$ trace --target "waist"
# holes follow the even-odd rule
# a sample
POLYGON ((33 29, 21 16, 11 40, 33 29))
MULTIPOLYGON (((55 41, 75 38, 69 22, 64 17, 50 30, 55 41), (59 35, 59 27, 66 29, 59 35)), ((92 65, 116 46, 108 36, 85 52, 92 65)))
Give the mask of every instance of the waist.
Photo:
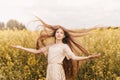
POLYGON ((48 66, 50 64, 56 64, 63 65, 63 63, 54 63, 50 62, 49 64, 48 62, 48 66))

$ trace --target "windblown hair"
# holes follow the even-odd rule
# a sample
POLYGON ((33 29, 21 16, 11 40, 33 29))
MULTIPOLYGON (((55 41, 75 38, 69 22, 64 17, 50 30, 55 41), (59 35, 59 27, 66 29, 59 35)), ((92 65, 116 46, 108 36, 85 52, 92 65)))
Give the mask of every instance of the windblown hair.
MULTIPOLYGON (((86 36, 86 33, 94 29, 77 30, 70 30, 63 27, 59 25, 50 25, 41 20, 39 17, 35 17, 39 20, 36 21, 40 21, 42 25, 41 25, 43 28, 43 30, 41 30, 40 35, 37 40, 36 47, 36 49, 38 49, 42 47, 42 46, 46 46, 47 44, 45 41, 46 39, 51 38, 55 38, 55 34, 58 28, 59 30, 59 28, 63 29, 65 36, 64 40, 63 38, 63 43, 68 44, 71 49, 73 52, 74 53, 77 55, 79 55, 81 51, 85 54, 88 55, 89 53, 86 49, 82 47, 80 43, 77 42, 77 40, 75 40, 75 38, 84 36, 85 34, 86 36)), ((74 72, 75 74, 79 67, 78 66, 79 61, 78 63, 78 60, 76 65, 73 65, 74 61, 70 59, 71 60, 67 60, 67 58, 65 58, 63 62, 63 66, 65 71, 66 77, 71 77, 75 76, 73 74, 74 72)), ((54 43, 54 40, 53 41, 54 43)))

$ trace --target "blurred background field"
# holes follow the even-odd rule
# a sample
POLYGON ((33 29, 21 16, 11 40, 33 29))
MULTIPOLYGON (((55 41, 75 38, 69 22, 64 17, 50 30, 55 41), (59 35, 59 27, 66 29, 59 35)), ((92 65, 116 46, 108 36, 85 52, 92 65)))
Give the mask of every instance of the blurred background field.
MULTIPOLYGON (((35 48, 37 38, 38 38, 40 31, 36 31, 20 30, 11 30, 7 29, 9 30, 0 30, 0 80, 45 80, 46 73, 47 61, 46 57, 43 55, 35 55, 22 50, 16 49, 9 47, 12 45, 21 45, 25 47, 34 48, 35 48)), ((89 60, 81 65, 77 75, 76 80, 120 80, 120 28, 101 28, 94 30, 91 32, 92 34, 82 37, 79 39, 81 44, 86 48, 88 49, 91 54, 96 52, 100 52, 101 53, 101 57, 99 59, 93 60, 89 60)))

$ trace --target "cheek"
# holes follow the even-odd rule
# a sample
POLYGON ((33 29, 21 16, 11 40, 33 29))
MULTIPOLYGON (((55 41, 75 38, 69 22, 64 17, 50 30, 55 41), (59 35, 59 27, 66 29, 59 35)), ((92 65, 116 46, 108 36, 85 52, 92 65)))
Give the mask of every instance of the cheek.
POLYGON ((55 38, 59 37, 58 36, 58 33, 55 33, 55 38))
POLYGON ((66 35, 62 34, 62 38, 66 37, 64 36, 66 35))
POLYGON ((56 36, 59 34, 55 33, 55 37, 56 36))

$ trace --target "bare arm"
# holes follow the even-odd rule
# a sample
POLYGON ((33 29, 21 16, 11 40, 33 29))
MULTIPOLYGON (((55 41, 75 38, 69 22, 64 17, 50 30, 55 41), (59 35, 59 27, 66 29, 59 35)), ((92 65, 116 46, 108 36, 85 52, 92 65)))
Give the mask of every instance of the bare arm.
POLYGON ((89 56, 83 57, 82 55, 82 57, 73 55, 70 57, 74 60, 81 60, 79 61, 90 59, 97 58, 101 55, 99 54, 94 54, 89 56))
POLYGON ((18 46, 11 46, 11 47, 23 50, 36 54, 43 52, 44 52, 44 49, 42 48, 38 50, 30 48, 26 48, 22 46, 16 45, 18 46))

